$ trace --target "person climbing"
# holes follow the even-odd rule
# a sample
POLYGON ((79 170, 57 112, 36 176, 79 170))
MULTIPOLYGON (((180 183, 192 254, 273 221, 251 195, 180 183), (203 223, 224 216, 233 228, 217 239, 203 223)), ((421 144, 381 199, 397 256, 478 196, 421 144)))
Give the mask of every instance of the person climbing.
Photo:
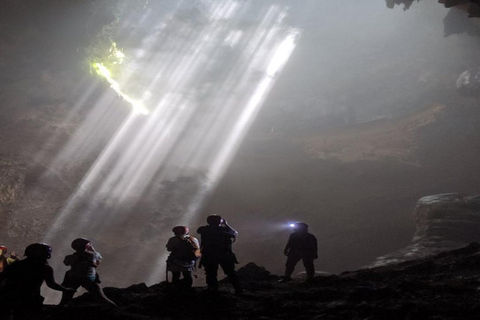
POLYGON ((189 228, 185 226, 177 226, 172 229, 174 236, 169 239, 166 245, 166 247, 170 254, 167 260, 167 273, 169 270, 172 274, 172 283, 178 287, 190 289, 193 283, 192 274, 196 266, 196 262, 200 255, 200 249, 198 240, 194 237, 189 235, 189 228), (183 282, 180 281, 180 276, 183 275, 183 282))
MULTIPOLYGON (((77 238, 71 243, 71 247, 75 250, 75 253, 66 256, 63 262, 66 266, 70 266, 72 268, 66 272, 62 285, 67 287, 71 287, 77 289, 81 286, 85 288, 88 292, 101 298, 101 300, 113 306, 117 306, 115 303, 106 297, 100 284, 101 282, 98 274, 96 270, 102 259, 102 256, 93 247, 90 240, 83 238, 77 238)), ((74 293, 69 291, 63 293, 60 305, 65 306, 69 304, 73 299, 74 293)))
POLYGON ((0 319, 9 319, 13 312, 13 319, 30 319, 40 312, 43 304, 44 299, 41 295, 41 287, 44 280, 49 288, 58 291, 75 293, 75 289, 63 286, 57 283, 54 278, 54 271, 47 260, 51 258, 52 249, 48 244, 42 243, 29 244, 25 250, 26 259, 21 260, 8 266, 3 273, 3 284, 0 290, 0 311, 1 309, 0 319))
POLYGON ((291 225, 294 231, 290 236, 288 241, 284 250, 284 254, 288 257, 286 262, 285 275, 280 281, 283 282, 291 281, 291 276, 297 263, 302 259, 306 270, 307 276, 307 281, 311 281, 315 275, 314 260, 318 258, 317 249, 317 241, 316 237, 308 232, 308 225, 300 222, 301 223, 295 223, 291 225))
POLYGON ((207 225, 198 228, 197 233, 201 235, 201 252, 202 256, 199 264, 205 268, 206 280, 209 290, 218 291, 218 279, 217 281, 218 266, 221 266, 224 272, 233 286, 236 294, 240 294, 242 291, 241 285, 235 270, 235 264, 238 263, 235 255, 232 250, 232 244, 236 239, 238 232, 228 225, 227 221, 218 215, 210 215, 207 219, 207 225))

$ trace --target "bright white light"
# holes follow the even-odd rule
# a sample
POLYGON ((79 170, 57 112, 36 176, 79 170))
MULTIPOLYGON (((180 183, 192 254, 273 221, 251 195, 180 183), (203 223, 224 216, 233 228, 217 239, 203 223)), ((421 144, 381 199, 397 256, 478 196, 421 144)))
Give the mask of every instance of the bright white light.
MULTIPOLYGON (((133 75, 139 74, 146 79, 146 93, 140 96, 147 98, 151 111, 148 117, 129 116, 104 148, 62 211, 46 237, 58 248, 64 244, 60 233, 66 223, 71 234, 83 234, 93 232, 104 241, 122 241, 118 234, 118 227, 124 220, 129 222, 122 237, 137 239, 147 226, 152 225, 156 228, 166 228, 155 232, 155 242, 164 241, 172 227, 160 225, 155 219, 162 221, 167 213, 175 223, 188 225, 201 207, 206 196, 217 184, 236 152, 244 136, 294 49, 298 31, 285 29, 285 9, 277 6, 269 7, 257 21, 252 21, 250 28, 238 30, 238 19, 249 12, 248 1, 209 1, 208 22, 201 26, 193 25, 188 21, 175 24, 173 36, 167 21, 159 21, 159 26, 148 26, 156 32, 149 35, 132 59, 124 62, 133 75), (193 190, 190 202, 175 215, 168 211, 177 205, 159 196, 168 191, 161 184, 187 176, 192 172, 205 174, 208 179, 198 190, 193 190), (138 212, 131 208, 147 199, 156 206, 152 212, 138 212), (231 57, 231 46, 235 46, 236 54, 231 57)), ((67 171, 72 158, 80 162, 90 160, 87 155, 96 154, 90 149, 98 133, 115 114, 114 102, 107 95, 103 100, 99 100, 85 122, 52 165, 58 171, 67 171)), ((136 276, 135 281, 145 281, 150 284, 159 282, 164 274, 166 252, 152 245, 131 253, 130 260, 143 261, 148 258, 150 270, 139 275, 134 264, 122 266, 125 282, 136 276)), ((114 90, 120 92, 129 79, 113 80, 108 69, 98 65, 97 69, 107 79, 114 90)), ((125 95, 124 99, 136 110, 141 113, 149 111, 140 102, 125 95)))
POLYGON ((239 42, 242 36, 243 32, 240 30, 236 30, 230 32, 225 40, 225 43, 230 46, 233 47, 239 42))
POLYGON ((283 67, 290 57, 295 47, 295 39, 298 33, 297 31, 293 31, 284 39, 275 52, 275 53, 268 66, 267 70, 267 74, 273 78, 279 70, 283 67))

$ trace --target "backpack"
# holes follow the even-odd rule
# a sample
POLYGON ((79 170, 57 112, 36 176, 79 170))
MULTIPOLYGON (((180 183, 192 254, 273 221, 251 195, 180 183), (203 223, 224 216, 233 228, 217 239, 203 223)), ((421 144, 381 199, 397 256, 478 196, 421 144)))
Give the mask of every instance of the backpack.
POLYGON ((181 251, 181 255, 182 259, 195 261, 201 257, 200 249, 193 237, 189 236, 185 237, 184 237, 182 242, 183 246, 182 250, 181 251))
POLYGON ((0 273, 1 273, 5 270, 8 265, 7 259, 6 256, 1 256, 0 259, 0 273))

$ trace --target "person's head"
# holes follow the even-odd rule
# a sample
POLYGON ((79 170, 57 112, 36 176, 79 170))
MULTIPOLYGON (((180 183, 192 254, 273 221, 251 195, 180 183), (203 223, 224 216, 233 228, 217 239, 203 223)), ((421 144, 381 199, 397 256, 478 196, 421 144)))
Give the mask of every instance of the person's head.
POLYGON ((44 260, 50 259, 52 251, 52 249, 48 244, 44 243, 33 243, 35 244, 30 244, 25 250, 24 254, 27 258, 31 259, 44 260))
POLYGON ((207 224, 211 226, 219 226, 223 221, 222 217, 218 215, 214 214, 207 216, 207 224))
POLYGON ((175 226, 172 230, 172 231, 175 235, 176 236, 180 236, 187 235, 189 232, 189 228, 185 226, 175 226))
POLYGON ((87 239, 83 238, 78 238, 74 240, 73 240, 71 244, 72 249, 73 249, 78 252, 82 252, 86 250, 88 245, 91 245, 91 241, 87 239))
POLYGON ((292 227, 295 232, 308 232, 308 225, 305 223, 301 222, 297 222, 297 223, 292 224, 292 227))
POLYGON ((7 253, 8 252, 8 248, 6 246, 0 245, 0 255, 3 255, 7 253))

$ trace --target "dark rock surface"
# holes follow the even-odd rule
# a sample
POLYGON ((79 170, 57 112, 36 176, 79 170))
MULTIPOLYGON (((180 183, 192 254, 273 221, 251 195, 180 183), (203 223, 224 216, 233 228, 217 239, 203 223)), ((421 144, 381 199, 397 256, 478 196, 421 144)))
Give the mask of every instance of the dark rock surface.
POLYGON ((378 258, 373 266, 378 266, 431 256, 440 252, 454 249, 462 247, 469 243, 480 241, 480 204, 480 196, 471 196, 455 193, 450 193, 423 197, 419 200, 413 213, 417 225, 417 229, 410 245, 403 249, 378 258))
POLYGON ((247 291, 241 296, 232 295, 228 283, 224 283, 219 293, 213 294, 201 288, 195 288, 195 292, 188 294, 174 291, 164 282, 148 287, 143 284, 134 285, 124 289, 106 288, 104 292, 121 307, 113 308, 98 304, 87 294, 75 299, 71 306, 63 308, 47 305, 41 319, 103 319, 285 319, 478 319, 480 315, 480 277, 478 271, 480 264, 480 244, 473 243, 468 246, 431 257, 388 266, 362 270, 323 277, 317 277, 310 283, 296 281, 285 284, 278 283, 278 277, 271 275, 262 268, 250 263, 246 268, 238 270, 247 291))

